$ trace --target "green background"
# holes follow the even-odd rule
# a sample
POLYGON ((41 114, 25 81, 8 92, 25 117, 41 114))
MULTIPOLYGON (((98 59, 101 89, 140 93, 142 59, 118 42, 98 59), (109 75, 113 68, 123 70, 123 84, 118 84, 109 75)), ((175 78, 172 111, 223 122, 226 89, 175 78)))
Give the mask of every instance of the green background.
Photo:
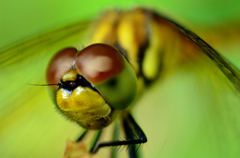
POLYGON ((138 6, 142 6, 152 8, 161 12, 169 16, 174 19, 176 19, 185 25, 190 27, 190 29, 199 26, 199 27, 212 25, 216 26, 222 23, 227 23, 232 20, 235 21, 239 19, 240 13, 240 1, 234 0, 227 1, 221 0, 184 0, 180 1, 172 0, 132 0, 116 0, 112 1, 108 0, 103 0, 99 1, 95 0, 68 0, 70 1, 62 0, 43 0, 39 1, 23 0, 16 1, 12 0, 7 1, 1 1, 0 18, 0 48, 6 45, 38 33, 50 28, 53 28, 59 25, 64 25, 67 23, 88 17, 96 16, 100 11, 109 8, 130 8, 138 6))

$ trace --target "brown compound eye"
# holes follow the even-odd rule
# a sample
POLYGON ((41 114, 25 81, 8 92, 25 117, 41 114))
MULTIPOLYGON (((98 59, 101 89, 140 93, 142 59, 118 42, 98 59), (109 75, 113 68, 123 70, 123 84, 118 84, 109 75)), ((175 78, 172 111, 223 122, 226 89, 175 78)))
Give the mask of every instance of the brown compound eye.
POLYGON ((78 53, 76 57, 75 63, 75 67, 90 83, 94 85, 94 86, 103 97, 106 102, 114 109, 123 109, 127 107, 131 104, 135 97, 137 92, 137 79, 134 71, 130 64, 120 52, 115 48, 109 45, 105 44, 94 44, 87 47, 78 53))
POLYGON ((103 44, 93 44, 83 49, 76 57, 76 59, 75 66, 84 77, 90 82, 95 85, 99 83, 103 82, 122 72, 124 68, 124 60, 122 56, 118 50, 113 47, 109 45, 103 44))
POLYGON ((47 70, 47 80, 49 87, 50 93, 52 100, 63 114, 70 119, 76 122, 83 127, 87 129, 100 129, 108 125, 112 120, 112 108, 106 102, 102 96, 97 92, 96 88, 83 77, 75 67, 76 56, 78 51, 74 48, 65 48, 57 53, 51 60, 47 70), (56 85, 49 85, 55 82, 56 85))
MULTIPOLYGON (((66 48, 60 51, 53 57, 48 66, 46 74, 47 83, 50 84, 54 84, 59 83, 61 79, 65 72, 71 68, 73 66, 75 57, 77 53, 77 51, 75 48, 69 47, 70 48, 66 48)), ((56 86, 51 86, 56 88, 58 87, 56 86)))

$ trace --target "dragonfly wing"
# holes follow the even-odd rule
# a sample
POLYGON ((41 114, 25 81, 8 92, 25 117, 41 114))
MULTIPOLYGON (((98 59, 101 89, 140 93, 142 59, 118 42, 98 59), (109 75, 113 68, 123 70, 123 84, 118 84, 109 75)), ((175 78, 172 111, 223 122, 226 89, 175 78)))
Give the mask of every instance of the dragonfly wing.
POLYGON ((136 119, 148 137, 148 147, 142 149, 146 157, 151 154, 152 157, 175 157, 179 158, 184 157, 239 157, 240 153, 239 149, 240 145, 239 139, 240 139, 239 113, 240 109, 239 82, 239 71, 229 62, 220 55, 215 52, 211 47, 193 33, 176 24, 161 17, 157 16, 156 19, 159 31, 159 36, 163 39, 160 43, 165 56, 163 62, 167 65, 172 65, 177 62, 171 72, 164 72, 164 68, 167 70, 166 66, 162 65, 162 72, 168 74, 151 87, 148 93, 140 99, 140 103, 135 107, 136 119), (143 114, 147 116, 143 118, 143 114))
POLYGON ((46 87, 30 85, 28 84, 42 84, 46 83, 45 77, 46 69, 50 60, 55 53, 61 49, 69 46, 73 46, 79 49, 85 44, 83 40, 86 33, 86 29, 89 27, 90 21, 82 21, 77 23, 48 32, 42 35, 31 38, 16 45, 7 48, 0 51, 0 74, 1 72, 0 87, 3 89, 0 93, 0 98, 1 102, 0 109, 1 109, 0 116, 1 121, 0 124, 1 131, 0 132, 0 152, 3 157, 26 157, 27 155, 30 157, 61 157, 65 149, 64 144, 69 136, 75 137, 80 131, 79 126, 74 124, 70 124, 62 117, 58 114, 46 91, 46 87), (60 152, 59 149, 63 149, 60 152))

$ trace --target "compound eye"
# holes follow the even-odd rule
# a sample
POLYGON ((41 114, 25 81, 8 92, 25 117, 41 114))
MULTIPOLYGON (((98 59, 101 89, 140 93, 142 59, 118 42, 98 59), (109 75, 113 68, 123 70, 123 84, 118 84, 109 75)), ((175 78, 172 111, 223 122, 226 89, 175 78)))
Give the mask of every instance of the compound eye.
MULTIPOLYGON (((77 53, 77 51, 75 48, 69 47, 70 48, 66 48, 60 51, 53 57, 48 66, 46 74, 47 83, 50 84, 54 84, 59 83, 61 79, 65 72, 71 68, 73 66, 75 57, 77 53)), ((57 86, 54 87, 57 88, 57 86)))
POLYGON ((95 85, 99 83, 103 82, 109 79, 123 71, 124 67, 124 60, 122 56, 117 49, 109 45, 103 44, 94 44, 89 46, 84 49, 77 55, 76 60, 75 66, 84 77, 90 82, 95 85))
POLYGON ((125 58, 118 50, 113 47, 109 45, 103 44, 93 44, 79 52, 76 58, 75 65, 76 68, 88 81, 94 85, 94 86, 103 97, 110 106, 115 109, 124 109, 130 105, 134 99, 136 95, 137 91, 137 79, 134 71, 129 63, 125 58))

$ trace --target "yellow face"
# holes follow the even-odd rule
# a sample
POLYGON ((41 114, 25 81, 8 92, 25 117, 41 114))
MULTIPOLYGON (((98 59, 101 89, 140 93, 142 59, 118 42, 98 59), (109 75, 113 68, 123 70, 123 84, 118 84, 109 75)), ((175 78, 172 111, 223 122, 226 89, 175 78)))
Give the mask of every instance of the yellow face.
POLYGON ((54 101, 60 111, 71 120, 76 122, 83 127, 87 129, 100 129, 108 125, 112 122, 113 116, 115 110, 124 109, 129 106, 135 97, 137 90, 137 82, 135 74, 130 65, 121 54, 121 53, 111 46, 104 44, 95 44, 90 46, 89 46, 79 52, 74 48, 67 48, 58 52, 51 61, 47 70, 47 82, 50 84, 54 83, 57 85, 52 85, 51 89, 54 93, 54 101), (122 91, 122 95, 119 95, 119 87, 125 84, 129 84, 133 85, 132 90, 122 91))
POLYGON ((105 101, 101 95, 95 90, 91 88, 86 86, 86 87, 79 85, 78 82, 81 82, 81 77, 77 70, 73 69, 71 69, 63 75, 62 80, 62 84, 59 88, 56 94, 56 100, 58 108, 69 118, 74 121, 78 122, 82 127, 89 129, 98 129, 106 126, 111 122, 113 110, 111 108, 105 101))

